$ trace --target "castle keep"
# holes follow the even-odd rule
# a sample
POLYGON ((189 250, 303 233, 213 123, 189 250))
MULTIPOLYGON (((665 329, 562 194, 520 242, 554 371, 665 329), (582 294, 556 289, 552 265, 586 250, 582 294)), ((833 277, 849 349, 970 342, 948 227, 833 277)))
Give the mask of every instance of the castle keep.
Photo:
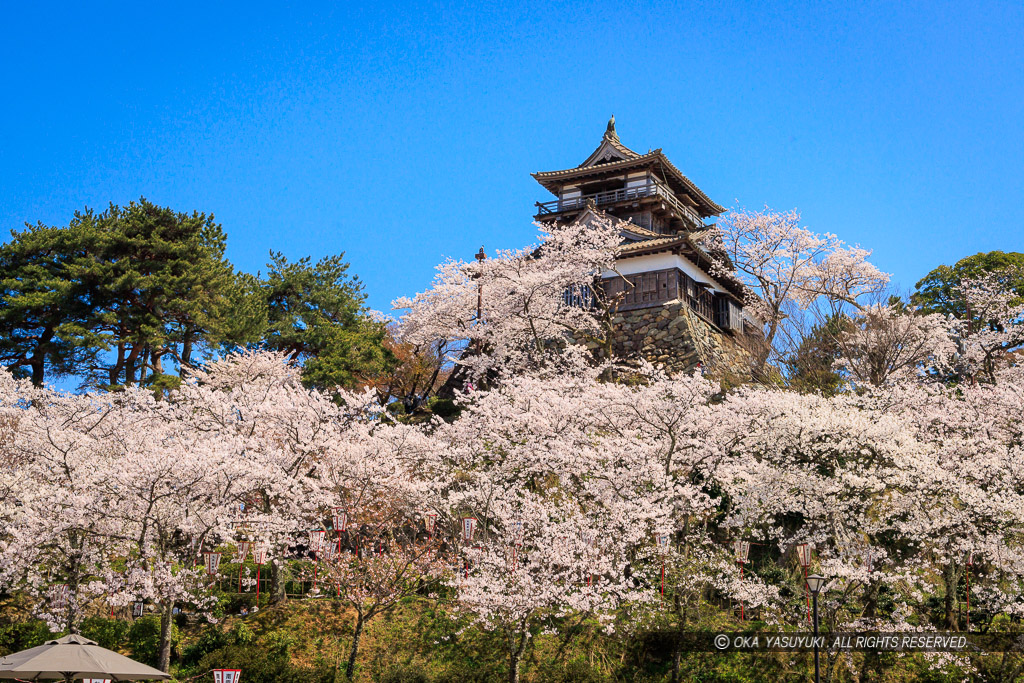
POLYGON ((658 149, 640 154, 621 143, 612 117, 598 147, 576 168, 532 174, 534 178, 557 198, 537 204, 536 220, 543 222, 586 222, 601 214, 620 222, 623 243, 614 271, 603 272, 601 284, 608 298, 617 302, 614 311, 614 350, 625 355, 638 354, 673 371, 688 371, 700 364, 722 373, 749 375, 749 348, 759 339, 761 324, 742 307, 747 293, 741 282, 730 275, 712 277, 712 258, 697 242, 697 237, 711 226, 706 221, 725 211, 690 180, 658 149))

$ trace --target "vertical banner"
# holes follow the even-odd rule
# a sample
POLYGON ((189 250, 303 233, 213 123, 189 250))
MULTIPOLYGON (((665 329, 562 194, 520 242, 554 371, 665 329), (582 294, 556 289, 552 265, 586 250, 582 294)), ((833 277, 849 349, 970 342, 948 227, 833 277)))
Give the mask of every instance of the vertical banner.
POLYGON ((435 513, 429 512, 425 514, 425 524, 428 535, 432 538, 436 527, 436 523, 438 515, 435 513))
POLYGON ((347 524, 348 518, 347 513, 341 507, 334 507, 332 510, 332 523, 334 530, 339 533, 347 531, 347 524))
POLYGON ((249 553, 250 548, 252 544, 248 541, 240 541, 238 543, 234 562, 240 564, 244 563, 249 553))
POLYGON ((322 551, 324 539, 326 534, 325 530, 309 530, 309 541, 310 551, 317 555, 322 551))
POLYGON ((208 575, 215 575, 218 571, 221 558, 221 552, 204 552, 205 567, 208 575))
POLYGON ((477 520, 471 517, 463 518, 463 538, 466 545, 471 545, 474 537, 477 520))

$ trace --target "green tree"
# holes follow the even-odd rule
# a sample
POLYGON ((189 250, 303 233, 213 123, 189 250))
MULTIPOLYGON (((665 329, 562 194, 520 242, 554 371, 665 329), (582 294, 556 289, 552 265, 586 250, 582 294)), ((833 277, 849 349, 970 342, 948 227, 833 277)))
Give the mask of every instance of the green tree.
POLYGON ((916 290, 910 298, 914 305, 919 306, 927 313, 951 314, 960 320, 968 320, 967 306, 957 292, 957 288, 963 280, 991 275, 1001 279, 1006 288, 1014 291, 1019 297, 1024 297, 1024 253, 993 251, 965 257, 956 262, 953 266, 941 265, 930 272, 915 285, 916 290))
POLYGON ((303 364, 303 377, 307 384, 323 388, 338 386, 352 387, 365 384, 371 377, 394 368, 395 356, 385 345, 386 325, 371 319, 365 306, 365 292, 358 277, 348 275, 349 265, 343 261, 344 254, 324 258, 313 264, 309 256, 292 263, 280 252, 271 252, 267 276, 262 284, 269 319, 262 343, 268 348, 286 353, 303 364))
POLYGON ((100 214, 88 208, 77 212, 67 227, 27 226, 0 249, 0 286, 4 305, 0 314, 0 360, 41 384, 47 375, 77 375, 93 385, 114 386, 136 383, 157 386, 172 385, 178 380, 171 372, 195 364, 198 354, 212 351, 227 342, 237 344, 257 341, 267 321, 258 286, 252 277, 236 274, 224 256, 225 235, 212 216, 200 213, 184 214, 152 204, 143 198, 124 207, 113 205, 100 214))
POLYGON ((16 376, 29 376, 36 385, 42 385, 48 373, 56 377, 75 375, 94 361, 102 341, 89 329, 91 306, 89 293, 81 282, 67 276, 73 260, 88 257, 79 246, 84 240, 84 230, 79 226, 56 228, 39 224, 20 231, 12 231, 12 240, 0 246, 0 348, 0 363, 10 368, 16 376))
POLYGON ((815 324, 792 354, 784 360, 786 378, 791 388, 802 393, 819 393, 828 398, 839 393, 844 381, 842 377, 834 368, 834 362, 839 358, 841 350, 839 339, 840 334, 851 327, 851 320, 840 312, 821 323, 815 324))
POLYGON ((95 383, 113 386, 124 384, 159 384, 167 380, 164 363, 168 358, 178 369, 196 364, 197 352, 214 350, 225 342, 244 343, 256 339, 262 326, 260 306, 250 302, 248 281, 238 276, 224 256, 227 237, 211 215, 196 212, 185 214, 152 204, 143 198, 122 208, 112 204, 105 213, 79 212, 73 222, 90 226, 86 233, 97 241, 91 250, 98 256, 70 274, 73 279, 83 281, 92 293, 92 329, 104 337, 105 362, 92 368, 95 383))

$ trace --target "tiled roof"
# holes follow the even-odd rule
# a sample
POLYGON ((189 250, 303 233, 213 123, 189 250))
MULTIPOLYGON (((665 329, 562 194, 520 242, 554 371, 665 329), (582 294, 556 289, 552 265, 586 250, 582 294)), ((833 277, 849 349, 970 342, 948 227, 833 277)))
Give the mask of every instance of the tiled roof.
POLYGON ((624 220, 622 227, 621 228, 624 233, 628 232, 636 236, 641 239, 659 238, 664 236, 662 233, 658 233, 624 220))
POLYGON ((549 182, 594 174, 602 174, 609 171, 624 170, 635 167, 641 167, 660 163, 667 172, 675 177, 677 181, 697 198, 703 202, 712 214, 717 214, 722 212, 726 209, 712 200, 675 166, 663 153, 661 149, 657 149, 642 155, 637 154, 622 146, 626 151, 632 153, 635 157, 592 166, 584 166, 556 171, 538 172, 531 174, 536 180, 547 187, 549 182))
POLYGON ((686 242, 685 237, 678 235, 671 235, 650 239, 646 239, 626 244, 620 247, 618 254, 619 256, 630 255, 640 252, 645 252, 653 250, 659 250, 682 245, 686 242))

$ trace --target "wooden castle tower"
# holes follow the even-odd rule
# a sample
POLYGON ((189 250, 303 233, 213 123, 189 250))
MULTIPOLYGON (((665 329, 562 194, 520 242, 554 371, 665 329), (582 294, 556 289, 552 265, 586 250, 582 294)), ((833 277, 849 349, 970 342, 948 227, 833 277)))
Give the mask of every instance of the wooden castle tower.
POLYGON ((556 199, 537 203, 536 221, 587 221, 602 214, 620 222, 623 243, 614 272, 602 273, 602 284, 607 295, 618 302, 615 321, 621 329, 617 343, 622 351, 636 353, 678 369, 722 361, 724 356, 738 356, 727 361, 747 365, 743 355, 750 338, 760 335, 760 323, 742 307, 747 293, 741 282, 730 274, 711 275, 713 259, 695 238, 711 227, 707 221, 725 211, 690 180, 658 148, 641 155, 621 143, 612 117, 598 147, 577 167, 532 174, 556 199))

